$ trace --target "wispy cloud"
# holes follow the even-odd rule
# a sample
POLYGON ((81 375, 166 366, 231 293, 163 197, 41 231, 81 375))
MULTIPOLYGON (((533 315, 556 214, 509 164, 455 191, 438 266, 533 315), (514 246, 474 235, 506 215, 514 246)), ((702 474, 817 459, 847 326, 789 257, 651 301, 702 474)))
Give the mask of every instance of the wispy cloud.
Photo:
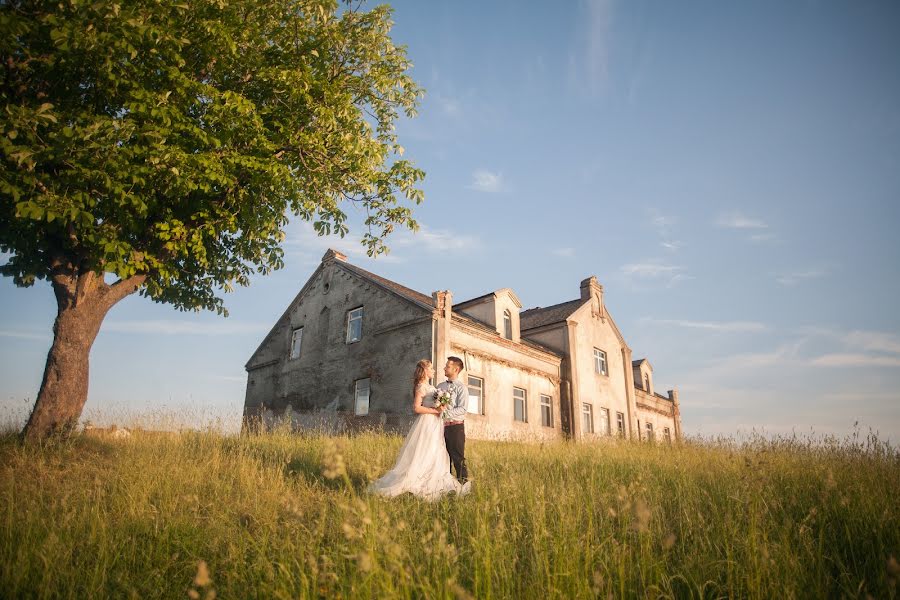
POLYGON ((621 267, 622 272, 628 275, 649 279, 663 277, 669 277, 684 270, 682 266, 664 264, 653 262, 643 262, 627 264, 621 267))
POLYGON ((45 333, 0 330, 0 337, 31 340, 48 341, 52 336, 49 332, 45 333))
POLYGON ((731 333, 760 332, 768 330, 768 327, 764 323, 749 321, 698 321, 674 319, 657 319, 649 317, 643 317, 640 321, 660 325, 707 330, 716 332, 731 333))
POLYGON ((435 96, 435 100, 444 115, 452 117, 460 117, 462 112, 460 101, 458 99, 437 93, 435 96))
POLYGON ((775 278, 777 282, 785 286, 792 286, 807 280, 815 279, 827 276, 828 272, 825 268, 814 268, 816 269, 811 269, 786 273, 780 275, 775 278))
POLYGON ((574 257, 576 253, 575 248, 569 247, 564 247, 560 248, 552 249, 551 253, 556 256, 564 258, 570 258, 574 257))
POLYGON ((609 77, 609 58, 610 36, 614 13, 614 0, 588 0, 581 5, 583 14, 579 16, 579 24, 582 29, 580 35, 576 37, 578 47, 570 54, 569 79, 571 84, 591 94, 601 93, 605 90, 609 77))
POLYGON ((476 169, 472 175, 472 181, 468 188, 482 192, 489 193, 498 193, 505 190, 506 186, 502 174, 498 172, 495 173, 485 169, 476 169))
POLYGON ((875 331, 854 330, 847 333, 844 337, 844 341, 849 345, 861 348, 868 351, 892 353, 900 355, 900 336, 892 333, 875 331))
POLYGON ((748 217, 740 213, 735 212, 721 215, 716 219, 715 223, 718 227, 734 229, 764 229, 768 228, 768 224, 761 219, 748 217))
POLYGON ((684 281, 694 278, 687 274, 683 266, 670 264, 654 260, 627 264, 620 267, 621 272, 633 282, 649 284, 661 284, 667 287, 672 287, 684 281))
POLYGON ((890 367, 900 367, 900 356, 894 356, 874 355, 858 353, 834 353, 820 356, 810 360, 808 364, 815 367, 854 367, 867 366, 890 367))
POLYGON ((393 243, 396 248, 413 248, 431 253, 450 251, 458 252, 478 249, 482 246, 480 240, 473 236, 447 230, 436 230, 422 224, 417 232, 411 232, 407 230, 398 233, 393 243))
POLYGON ((162 319, 109 321, 103 324, 102 331, 108 332, 130 334, 171 335, 202 335, 211 336, 256 334, 267 331, 271 328, 271 324, 252 322, 232 321, 224 318, 219 321, 185 321, 162 319))
POLYGON ((649 218, 651 227, 655 229, 660 237, 660 245, 666 250, 670 252, 675 252, 683 246, 683 243, 674 239, 673 230, 678 220, 673 216, 669 215, 665 215, 655 208, 647 208, 646 212, 649 218))

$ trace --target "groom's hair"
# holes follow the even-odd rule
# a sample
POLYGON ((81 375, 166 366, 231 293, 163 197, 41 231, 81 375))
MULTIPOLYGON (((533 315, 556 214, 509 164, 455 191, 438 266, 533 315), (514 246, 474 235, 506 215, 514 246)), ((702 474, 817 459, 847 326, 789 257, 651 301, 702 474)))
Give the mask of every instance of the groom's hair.
POLYGON ((462 372, 464 369, 464 365, 463 361, 459 358, 455 356, 452 356, 448 357, 448 362, 450 362, 454 364, 458 367, 459 372, 462 372))

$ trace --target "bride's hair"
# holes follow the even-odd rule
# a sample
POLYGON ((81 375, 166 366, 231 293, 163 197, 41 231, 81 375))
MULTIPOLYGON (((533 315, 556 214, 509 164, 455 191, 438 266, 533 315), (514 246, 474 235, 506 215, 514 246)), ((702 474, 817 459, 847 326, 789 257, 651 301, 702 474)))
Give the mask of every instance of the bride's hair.
POLYGON ((426 370, 431 365, 431 361, 427 359, 421 359, 416 365, 413 377, 413 394, 415 397, 415 390, 422 382, 427 380, 426 370))

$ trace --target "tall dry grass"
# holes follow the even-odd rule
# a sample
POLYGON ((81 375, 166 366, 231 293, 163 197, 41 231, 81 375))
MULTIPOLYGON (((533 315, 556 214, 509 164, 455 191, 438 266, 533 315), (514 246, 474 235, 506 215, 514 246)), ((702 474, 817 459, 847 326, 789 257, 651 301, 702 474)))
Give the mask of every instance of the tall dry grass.
POLYGON ((541 598, 606 597, 750 598, 897 597, 900 549, 900 454, 874 437, 810 441, 796 438, 704 441, 673 446, 623 442, 528 444, 470 441, 467 450, 475 484, 472 495, 429 503, 408 496, 390 500, 366 495, 365 484, 389 468, 402 441, 399 437, 372 433, 349 437, 274 435, 242 437, 211 431, 174 434, 136 434, 120 440, 84 436, 39 448, 22 447, 10 433, 0 438, 0 594, 7 597, 307 598, 312 597, 541 598))

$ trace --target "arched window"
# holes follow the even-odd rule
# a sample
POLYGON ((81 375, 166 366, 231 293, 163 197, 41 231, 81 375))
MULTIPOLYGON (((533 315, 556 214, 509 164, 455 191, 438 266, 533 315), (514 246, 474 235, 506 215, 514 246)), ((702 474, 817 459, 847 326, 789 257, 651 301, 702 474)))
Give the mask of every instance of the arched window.
POLYGON ((504 320, 504 338, 511 340, 512 338, 512 321, 511 314, 509 310, 505 310, 503 318, 504 320))
POLYGON ((650 381, 649 374, 644 373, 644 387, 645 391, 649 393, 650 391, 650 381))

